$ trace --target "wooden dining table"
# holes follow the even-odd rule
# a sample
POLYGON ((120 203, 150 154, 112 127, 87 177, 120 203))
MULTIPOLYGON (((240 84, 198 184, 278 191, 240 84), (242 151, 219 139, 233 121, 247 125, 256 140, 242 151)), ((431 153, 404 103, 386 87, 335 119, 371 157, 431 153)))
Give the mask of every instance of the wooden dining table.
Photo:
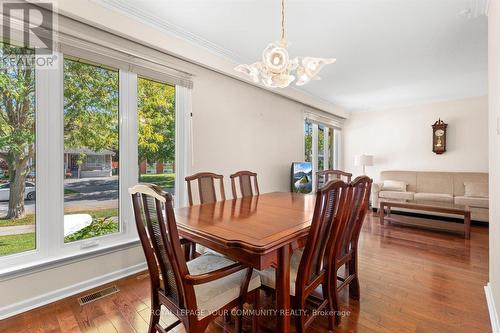
POLYGON ((246 198, 234 199, 176 209, 176 216, 180 236, 214 250, 234 260, 238 261, 258 270, 275 267, 276 277, 277 331, 283 333, 290 332, 290 260, 292 252, 296 249, 304 246, 312 220, 315 202, 315 195, 309 195, 285 192, 274 192, 246 198))

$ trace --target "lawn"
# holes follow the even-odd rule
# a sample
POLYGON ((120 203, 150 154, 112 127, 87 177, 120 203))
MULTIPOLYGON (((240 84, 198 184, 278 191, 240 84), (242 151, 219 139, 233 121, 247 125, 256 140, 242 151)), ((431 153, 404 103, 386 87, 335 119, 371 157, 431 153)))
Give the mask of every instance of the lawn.
MULTIPOLYGON (((71 212, 71 214, 85 213, 91 215, 93 219, 91 224, 75 233, 65 237, 64 241, 69 242, 101 236, 119 231, 119 225, 116 218, 118 215, 118 209, 114 208, 110 209, 104 209, 92 211, 79 211, 71 212)), ((27 251, 35 248, 35 233, 25 233, 16 235, 0 236, 0 256, 27 251)), ((5 226, 10 226, 34 224, 35 222, 35 215, 27 215, 26 217, 16 220, 0 220, 0 227, 5 226)))
POLYGON ((29 214, 31 215, 26 215, 25 217, 18 219, 0 219, 0 227, 14 226, 35 224, 35 215, 33 214, 29 214))
POLYGON ((26 233, 24 234, 12 235, 4 236, 0 236, 0 256, 9 254, 22 252, 35 249, 35 233, 26 233))
POLYGON ((175 174, 173 173, 166 173, 162 174, 144 174, 140 175, 139 180, 140 182, 145 183, 153 183, 163 188, 174 188, 175 180, 175 174))

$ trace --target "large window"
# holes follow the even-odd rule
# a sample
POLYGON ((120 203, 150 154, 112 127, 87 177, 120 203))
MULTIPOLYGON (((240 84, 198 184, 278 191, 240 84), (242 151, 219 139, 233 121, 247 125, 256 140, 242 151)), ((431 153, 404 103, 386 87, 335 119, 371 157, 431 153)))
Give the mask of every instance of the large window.
POLYGON ((28 65, 21 60, 35 56, 33 50, 0 43, 0 91, 1 95, 0 106, 0 256, 4 256, 32 250, 36 248, 35 202, 36 198, 36 169, 35 156, 36 144, 35 68, 28 65))
POLYGON ((191 98, 191 74, 174 70, 166 55, 160 52, 104 32, 96 37, 96 30, 73 21, 85 38, 76 37, 60 40, 54 52, 49 56, 41 50, 27 49, 0 43, 0 278, 33 265, 53 265, 52 260, 62 263, 71 258, 97 255, 138 241, 133 210, 128 189, 139 182, 155 183, 174 195, 177 207, 185 204, 186 196, 183 178, 189 174, 191 98), (49 59, 53 61, 50 66, 41 66, 37 59, 49 59), (112 49, 113 45, 120 45, 120 50, 112 49))
POLYGON ((138 88, 138 146, 139 182, 153 183, 160 186, 165 191, 175 194, 175 87, 167 84, 139 77, 137 86, 138 88))
MULTIPOLYGON (((313 170, 314 175, 318 171, 330 169, 338 169, 340 164, 340 130, 333 126, 318 122, 306 119, 304 129, 305 157, 305 161, 312 162, 313 170)), ((323 181, 320 178, 320 183, 323 181)))
POLYGON ((64 62, 64 221, 64 230, 65 242, 76 241, 101 236, 119 231, 118 201, 119 197, 119 166, 118 162, 119 150, 119 93, 118 70, 65 57, 64 62))

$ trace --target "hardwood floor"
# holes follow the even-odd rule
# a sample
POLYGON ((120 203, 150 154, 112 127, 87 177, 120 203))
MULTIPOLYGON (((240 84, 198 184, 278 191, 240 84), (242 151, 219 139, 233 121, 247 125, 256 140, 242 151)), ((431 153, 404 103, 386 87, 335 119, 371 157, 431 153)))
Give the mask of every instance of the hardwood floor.
MULTIPOLYGON (((473 225, 470 240, 464 240, 461 236, 388 224, 380 227, 377 216, 369 214, 363 228, 360 240, 360 267, 361 301, 349 301, 345 290, 341 296, 343 309, 350 312, 334 332, 438 332, 443 333, 476 332, 485 333, 491 330, 483 288, 488 280, 488 228, 473 225)), ((82 307, 77 303, 76 296, 0 321, 0 332, 12 333, 21 332, 147 332, 149 316, 149 287, 147 275, 141 274, 117 282, 120 292, 82 307)), ((327 322, 325 318, 318 317, 307 332, 327 332, 327 322)), ((261 332, 276 332, 273 317, 261 317, 261 332)), ((206 330, 211 333, 224 331, 224 321, 220 318, 206 330)), ((264 309, 272 308, 272 296, 261 293, 264 309)), ((246 319, 245 332, 251 332, 251 321, 246 319)), ((233 323, 226 326, 227 331, 233 332, 233 323)), ((163 317, 163 321, 169 321, 169 317, 163 317)), ((175 332, 183 331, 182 327, 175 332)))

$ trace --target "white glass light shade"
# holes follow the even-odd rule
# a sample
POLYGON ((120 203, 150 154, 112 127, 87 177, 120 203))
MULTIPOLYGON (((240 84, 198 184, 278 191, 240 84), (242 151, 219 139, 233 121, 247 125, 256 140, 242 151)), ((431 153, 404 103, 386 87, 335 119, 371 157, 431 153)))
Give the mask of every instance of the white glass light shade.
POLYGON ((250 77, 254 83, 260 82, 265 86, 271 88, 285 88, 297 78, 296 85, 303 85, 307 83, 311 80, 317 80, 321 79, 317 75, 325 65, 334 63, 336 59, 326 58, 328 59, 309 57, 303 58, 299 66, 299 58, 290 59, 288 52, 286 48, 287 44, 286 40, 282 40, 278 43, 270 43, 264 50, 262 54, 262 61, 254 63, 250 65, 243 64, 235 67, 236 71, 243 73, 250 77))

